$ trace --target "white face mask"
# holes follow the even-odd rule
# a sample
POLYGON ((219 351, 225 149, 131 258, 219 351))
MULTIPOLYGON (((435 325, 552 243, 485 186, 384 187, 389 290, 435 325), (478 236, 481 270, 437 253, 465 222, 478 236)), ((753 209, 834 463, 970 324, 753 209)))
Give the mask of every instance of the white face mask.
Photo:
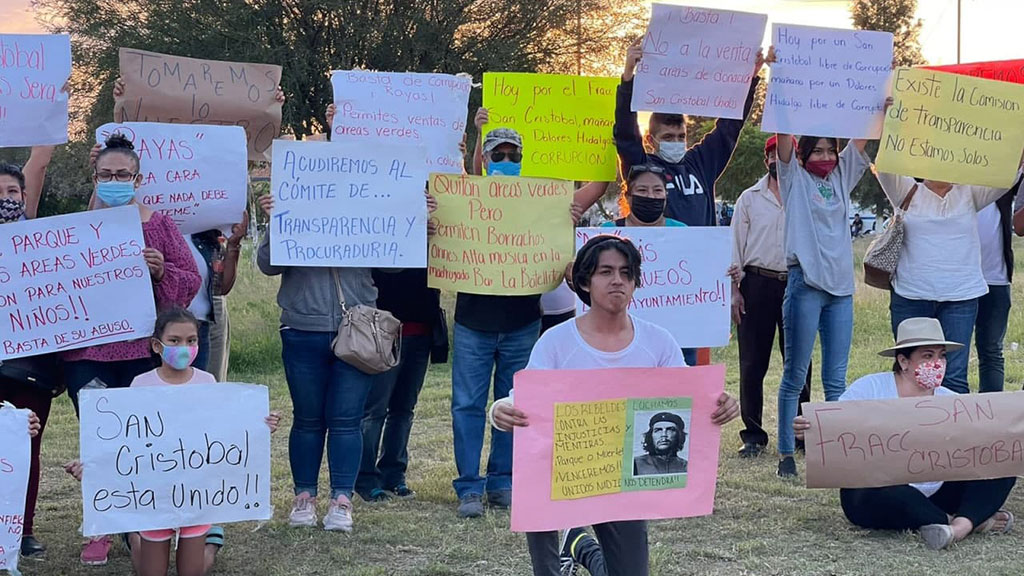
POLYGON ((676 164, 682 161, 687 151, 687 145, 685 141, 676 142, 662 141, 658 141, 658 154, 662 159, 671 164, 676 164))

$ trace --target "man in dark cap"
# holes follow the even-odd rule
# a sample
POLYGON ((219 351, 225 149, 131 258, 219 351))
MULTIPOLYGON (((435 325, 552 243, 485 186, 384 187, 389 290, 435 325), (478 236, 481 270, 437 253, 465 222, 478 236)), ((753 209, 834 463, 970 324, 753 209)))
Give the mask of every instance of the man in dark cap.
POLYGON ((634 457, 633 476, 672 474, 687 473, 687 461, 677 455, 683 448, 686 438, 685 426, 681 416, 668 412, 659 412, 650 419, 649 427, 643 438, 643 448, 648 454, 634 457))

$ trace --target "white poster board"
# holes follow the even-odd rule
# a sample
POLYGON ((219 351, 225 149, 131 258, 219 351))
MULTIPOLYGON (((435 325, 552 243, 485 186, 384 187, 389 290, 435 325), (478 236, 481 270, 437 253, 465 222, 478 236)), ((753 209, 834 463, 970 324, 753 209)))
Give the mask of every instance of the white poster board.
POLYGON ((335 142, 359 144, 382 148, 396 144, 419 145, 426 147, 426 172, 462 173, 465 162, 458 146, 465 135, 469 96, 473 81, 470 76, 426 73, 377 72, 361 70, 333 71, 331 78, 336 112, 333 122, 331 140, 335 142))
POLYGON ((636 69, 631 110, 694 115, 742 120, 744 106, 752 80, 754 69, 767 21, 767 15, 653 3, 649 27, 642 41, 643 56, 636 69))
POLYGON ((889 80, 893 56, 893 35, 887 32, 835 29, 775 23, 772 28, 772 41, 775 47, 777 60, 771 67, 762 123, 762 131, 828 137, 875 139, 880 138, 884 115, 884 104, 889 92, 889 80))
POLYGON ((70 37, 66 35, 34 35, 0 34, 0 147, 20 147, 61 144, 68 141, 68 94, 61 91, 71 74, 71 60, 70 37))
POLYGON ((421 268, 426 266, 426 232, 427 212, 425 190, 428 174, 425 170, 425 149, 406 145, 374 143, 303 142, 275 140, 270 183, 275 205, 269 223, 272 265, 288 266, 421 268))
POLYGON ((145 245, 138 208, 134 205, 11 223, 0 226, 0 360, 151 337, 155 320, 155 306, 151 276, 143 256, 145 245))
MULTIPOLYGON (((642 255, 642 286, 635 291, 629 312, 669 331, 682 348, 717 347, 728 345, 730 332, 731 285, 727 272, 731 262, 731 233, 729 227, 602 227, 600 228, 576 228, 576 250, 597 234, 612 234, 630 239, 642 255)), ((581 314, 587 307, 577 299, 577 314, 581 314)))
POLYGON ((265 386, 227 383, 109 389, 85 389, 80 392, 80 452, 83 465, 83 532, 86 536, 219 523, 269 519, 272 513, 270 505, 270 432, 265 420, 269 413, 269 392, 265 386))
POLYGON ((5 401, 0 408, 0 571, 6 570, 16 575, 22 537, 29 477, 31 448, 28 427, 29 410, 17 409, 5 401))
POLYGON ((225 126, 130 122, 121 124, 107 123, 96 130, 96 141, 102 144, 110 135, 122 133, 132 141, 140 157, 142 182, 136 193, 136 201, 172 218, 185 236, 218 228, 228 237, 232 225, 241 222, 247 196, 247 144, 245 130, 239 126, 225 126))

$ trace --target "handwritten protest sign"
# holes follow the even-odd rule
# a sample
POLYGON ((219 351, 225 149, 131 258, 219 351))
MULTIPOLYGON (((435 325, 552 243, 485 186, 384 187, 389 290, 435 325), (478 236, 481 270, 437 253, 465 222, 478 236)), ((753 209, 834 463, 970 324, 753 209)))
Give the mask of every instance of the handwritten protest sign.
POLYGON ((0 571, 5 570, 16 575, 22 536, 30 468, 30 438, 28 432, 29 410, 17 409, 5 401, 0 409, 0 571))
POLYGON ((962 184, 1008 188, 1013 183, 1024 147, 1024 132, 1018 129, 1024 122, 1024 85, 920 69, 898 68, 895 73, 893 84, 894 103, 888 110, 876 164, 879 171, 962 184))
POLYGON ((274 196, 274 210, 270 220, 272 264, 286 266, 359 267, 426 267, 426 231, 427 211, 424 190, 427 174, 424 168, 424 148, 405 145, 364 144, 328 142, 301 142, 278 140, 274 144, 271 171, 271 192, 274 196))
POLYGON ((71 74, 71 55, 69 35, 24 35, 0 34, 0 147, 12 147, 61 144, 68 141, 68 94, 61 90, 71 74))
POLYGON ((882 128, 884 105, 888 92, 893 56, 893 37, 891 33, 859 30, 846 30, 784 24, 773 24, 772 35, 778 61, 772 64, 762 123, 762 131, 850 138, 878 138, 882 128))
POLYGON ((468 102, 473 81, 470 77, 443 74, 380 72, 352 70, 333 72, 331 78, 336 108, 332 129, 332 140, 337 142, 356 143, 384 148, 394 144, 419 145, 427 148, 425 172, 462 173, 465 162, 458 146, 465 135, 468 102))
POLYGON ((767 15, 662 4, 653 4, 650 22, 642 41, 643 57, 637 66, 631 106, 634 111, 647 111, 738 119, 742 119, 744 106, 752 79, 756 59, 767 21, 767 15))
POLYGON ((114 133, 123 134, 133 142, 141 161, 142 183, 136 193, 137 201, 172 218, 182 233, 187 235, 218 228, 229 236, 231 226, 241 221, 247 198, 247 167, 246 138, 243 128, 235 126, 182 125, 155 123, 110 123, 99 127, 96 132, 96 141, 101 143, 114 133))
POLYGON ((83 465, 83 532, 86 536, 270 518, 270 431, 264 419, 270 413, 268 388, 249 384, 219 383, 115 389, 81 390, 80 452, 83 465))
POLYGON ((928 66, 922 68, 945 72, 1013 83, 1024 84, 1024 59, 1001 61, 970 63, 956 65, 936 66, 928 66))
POLYGON ((524 157, 522 167, 522 176, 587 181, 615 181, 617 171, 616 152, 612 131, 614 122, 615 96, 619 79, 520 73, 485 73, 483 80, 483 105, 488 108, 489 120, 484 132, 503 127, 518 130, 523 140, 524 157))
POLYGON ((513 502, 511 522, 513 531, 547 531, 611 521, 676 518, 711 514, 713 508, 718 464, 720 429, 710 421, 725 382, 724 365, 683 368, 521 371, 515 375, 515 406, 529 417, 530 426, 515 429, 513 447, 513 502), (667 428, 674 428, 676 433, 661 435, 667 428))
POLYGON ((573 192, 573 183, 564 181, 494 176, 490 177, 440 174, 430 174, 430 190, 438 205, 432 217, 436 222, 436 232, 429 242, 428 286, 436 288, 476 294, 519 295, 541 294, 557 287, 562 280, 565 267, 572 257, 572 222, 569 210, 573 192))
POLYGON ((0 360, 35 355, 151 336, 155 320, 155 309, 151 276, 142 254, 145 246, 138 209, 134 205, 5 224, 0 229, 0 360))
MULTIPOLYGON (((611 234, 628 238, 636 245, 642 256, 642 286, 635 291, 628 312, 668 330, 683 348, 727 346, 729 340, 731 295, 730 282, 726 274, 731 262, 731 231, 724 227, 618 227, 614 228, 576 228, 576 250, 597 234, 611 234)), ((585 305, 577 299, 577 313, 583 313, 585 305)))
POLYGON ((280 132, 282 106, 275 97, 282 73, 281 66, 194 59, 120 47, 119 53, 120 73, 125 85, 123 96, 115 99, 114 122, 156 122, 182 124, 232 125, 243 126, 247 135, 249 161, 267 161, 266 153, 280 132))
POLYGON ((807 486, 812 488, 873 487, 936 481, 1001 478, 1024 474, 1024 396, 1011 392, 980 395, 953 395, 884 400, 819 403, 803 403, 803 412, 812 426, 805 434, 807 465, 807 486))

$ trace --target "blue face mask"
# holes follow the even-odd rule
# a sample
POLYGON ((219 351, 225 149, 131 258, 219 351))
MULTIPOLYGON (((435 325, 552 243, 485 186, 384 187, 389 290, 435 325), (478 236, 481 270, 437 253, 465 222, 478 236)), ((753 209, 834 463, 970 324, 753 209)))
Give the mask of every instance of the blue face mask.
POLYGON ((493 162, 493 161, 488 164, 487 171, 488 175, 493 176, 501 175, 502 176, 520 176, 521 170, 521 164, 515 162, 507 161, 493 162))
POLYGON ((126 205, 134 199, 135 195, 134 181, 124 182, 111 181, 109 182, 99 182, 96 191, 98 198, 108 207, 116 207, 126 205))

